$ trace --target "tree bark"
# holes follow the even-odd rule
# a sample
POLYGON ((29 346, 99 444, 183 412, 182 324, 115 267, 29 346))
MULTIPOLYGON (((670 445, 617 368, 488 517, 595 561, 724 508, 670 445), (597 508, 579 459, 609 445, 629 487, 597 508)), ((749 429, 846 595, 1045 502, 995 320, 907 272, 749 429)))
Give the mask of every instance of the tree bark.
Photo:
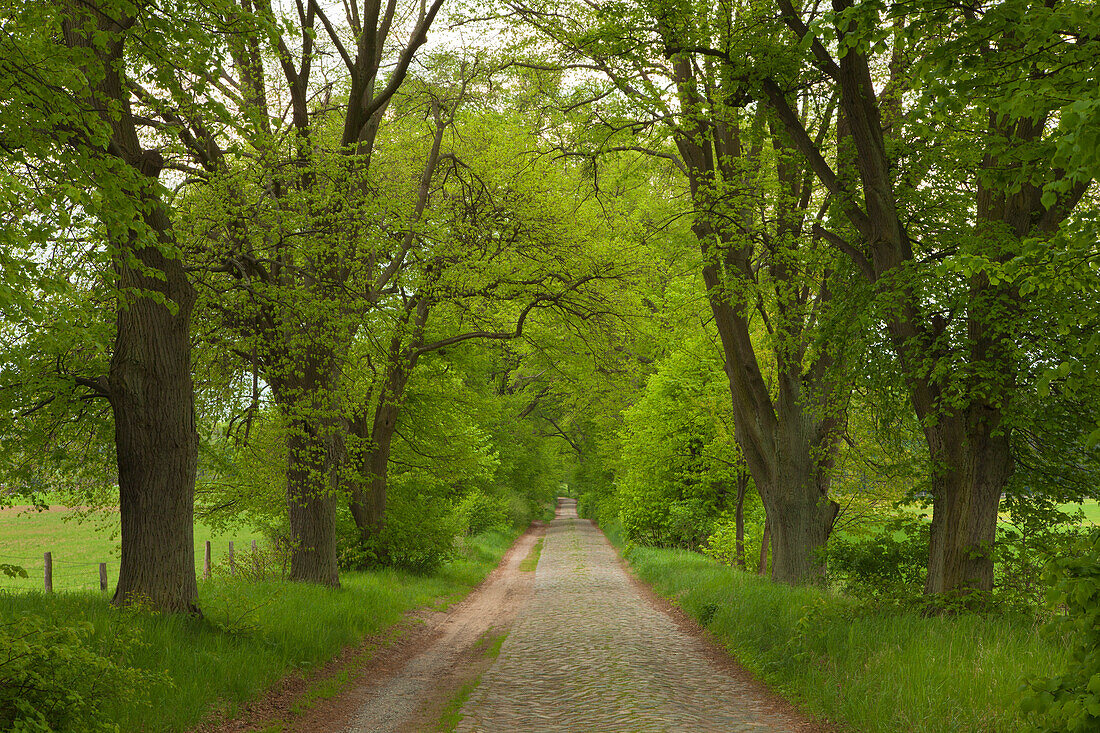
POLYGON ((97 213, 113 244, 118 296, 115 342, 106 378, 80 380, 109 399, 114 421, 121 524, 120 578, 112 600, 115 605, 146 604, 158 611, 198 613, 193 532, 193 507, 197 462, 197 440, 191 367, 190 321, 196 295, 179 259, 172 252, 176 244, 170 212, 161 198, 156 181, 165 163, 159 151, 142 149, 126 79, 126 31, 137 19, 104 12, 94 3, 68 3, 62 23, 62 41, 69 47, 85 50, 96 71, 84 70, 97 81, 88 89, 87 109, 97 111, 111 138, 104 144, 88 141, 96 136, 68 135, 71 144, 107 164, 113 159, 126 167, 120 174, 103 170, 105 208, 97 213), (99 34, 96 43, 89 34, 94 27, 99 34))
POLYGON ((951 417, 928 429, 930 447, 934 446, 933 461, 939 468, 932 476, 933 511, 925 592, 930 595, 956 596, 965 601, 980 603, 993 586, 993 550, 1001 494, 1013 471, 1013 462, 1008 437, 1003 431, 998 431, 999 416, 995 410, 987 408, 974 415, 975 407, 968 418, 951 417))
POLYGON ((763 531, 757 569, 758 576, 765 576, 767 571, 768 549, 771 538, 771 520, 766 517, 763 531))
MULTIPOLYGON (((371 418, 364 409, 352 421, 352 433, 356 438, 356 445, 351 452, 357 475, 347 481, 351 512, 363 544, 368 546, 384 529, 388 474, 388 463, 401 405, 410 376, 418 361, 431 306, 428 297, 415 297, 408 302, 400 331, 391 338, 381 390, 371 418), (411 321, 411 330, 407 335, 402 331, 411 321)), ((424 288, 430 289, 430 281, 424 288)))
MULTIPOLYGON (((765 141, 762 116, 754 120, 748 146, 742 139, 740 113, 715 103, 723 92, 700 82, 688 53, 669 54, 682 113, 673 134, 688 180, 694 211, 693 229, 703 256, 703 281, 723 350, 733 406, 736 439, 766 509, 773 540, 772 579, 795 584, 823 580, 824 568, 814 552, 828 538, 838 507, 827 499, 828 478, 839 433, 839 403, 835 398, 836 386, 827 378, 832 356, 823 352, 806 364, 806 336, 811 325, 812 299, 817 306, 829 299, 829 289, 794 280, 797 274, 785 258, 802 245, 811 181, 801 169, 781 160, 775 171, 785 195, 776 207, 773 230, 755 212, 755 172, 762 165, 760 153, 765 141), (754 270, 755 240, 769 241, 768 274, 775 287, 775 306, 761 316, 778 344, 773 350, 779 389, 775 400, 764 379, 749 322, 761 287, 754 270)), ((680 46, 680 28, 662 27, 669 47, 680 46)))
POLYGON ((746 469, 738 472, 735 514, 735 526, 736 560, 737 564, 742 570, 746 569, 744 534, 744 503, 747 491, 748 477, 746 469))
MULTIPOLYGON (((832 169, 773 80, 764 81, 765 97, 814 172, 839 203, 859 239, 854 244, 832 236, 831 241, 848 255, 869 281, 886 289, 893 304, 884 317, 895 354, 905 373, 910 400, 923 428, 932 463, 933 512, 925 591, 929 594, 981 599, 993 589, 993 550, 999 499, 1014 470, 1007 429, 1002 418, 1011 405, 1021 367, 1013 342, 1012 325, 1023 309, 1019 290, 1009 282, 991 283, 985 274, 972 275, 966 296, 961 293, 951 318, 965 320, 949 333, 950 322, 936 313, 946 300, 935 294, 930 305, 907 274, 899 286, 895 273, 917 261, 905 223, 908 214, 899 209, 891 171, 898 167, 887 153, 886 133, 903 129, 896 121, 904 82, 899 53, 891 59, 892 77, 879 100, 866 51, 851 50, 836 62, 816 39, 813 43, 815 63, 835 83, 853 150, 858 176, 840 177, 832 169), (952 365, 946 372, 936 368, 938 362, 952 365)), ((1030 119, 989 111, 985 138, 975 142, 987 147, 980 168, 998 173, 986 180, 977 170, 973 179, 974 247, 993 261, 1005 262, 1017 253, 1021 239, 1052 236, 1077 205, 1090 183, 1069 181, 1059 169, 1029 171, 1028 181, 1011 189, 995 181, 1036 162, 1015 153, 1039 142, 1052 119, 1049 112, 1030 119), (1043 184, 1056 181, 1066 183, 1051 207, 1042 204, 1043 184)), ((809 31, 792 3, 780 2, 785 22, 803 40, 809 31)), ((851 8, 851 0, 835 0, 835 9, 851 8)), ((860 28, 837 29, 841 37, 860 28)), ((999 39, 986 39, 987 50, 999 39)))
POLYGON ((330 421, 321 421, 320 429, 316 421, 292 417, 288 425, 287 507, 292 540, 289 579, 296 581, 312 582, 336 587, 340 586, 337 562, 335 525, 336 492, 335 479, 341 440, 330 421))
MULTIPOLYGON (((194 402, 191 369, 190 318, 196 295, 178 259, 169 259, 154 244, 138 248, 135 254, 143 265, 166 276, 164 280, 139 273, 122 259, 118 265, 120 289, 158 292, 174 305, 176 311, 141 294, 121 306, 117 315, 117 330, 107 383, 114 418, 121 522, 121 552, 119 581, 112 601, 117 605, 146 604, 157 610, 198 612, 193 533, 193 509, 198 440, 194 420, 194 402)), ((152 208, 145 218, 165 246, 170 245, 170 221, 160 202, 148 202, 152 208)))

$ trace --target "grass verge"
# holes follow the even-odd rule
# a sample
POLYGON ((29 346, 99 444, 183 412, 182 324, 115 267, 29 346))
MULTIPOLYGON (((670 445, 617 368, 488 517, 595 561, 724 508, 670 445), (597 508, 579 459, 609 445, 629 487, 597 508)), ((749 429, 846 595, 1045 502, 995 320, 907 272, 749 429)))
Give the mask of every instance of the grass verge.
MULTIPOLYGON (((446 606, 464 595, 497 564, 516 534, 493 532, 467 539, 460 557, 429 576, 390 570, 341 574, 342 590, 287 582, 250 583, 232 579, 217 579, 199 584, 203 619, 111 608, 99 592, 45 593, 0 593, 0 624, 27 614, 38 614, 57 624, 89 622, 95 630, 87 643, 115 657, 124 657, 126 665, 160 674, 142 694, 114 697, 108 692, 100 702, 102 717, 123 729, 153 732, 189 730, 215 709, 224 709, 230 714, 295 669, 305 671, 332 658, 345 647, 395 624, 407 610, 426 605, 446 606), (138 642, 118 648, 117 639, 133 632, 138 642)), ((317 689, 314 699, 323 698, 330 691, 317 689)))
POLYGON ((518 569, 523 572, 533 572, 536 570, 539 560, 544 539, 540 537, 533 546, 527 555, 520 563, 518 569))
MULTIPOLYGON (((638 577, 694 617, 745 666, 805 710, 867 733, 964 733, 986 733, 1025 730, 1026 725, 1017 707, 1020 684, 1026 675, 1050 675, 1065 665, 1067 650, 1038 634, 1033 619, 1005 615, 928 617, 904 610, 867 608, 821 589, 781 586, 715 562, 697 553, 627 546, 624 553, 638 577)), ((612 527, 609 536, 622 548, 622 541, 612 527)))
MULTIPOLYGON (((444 708, 435 730, 439 733, 453 733, 457 726, 465 717, 461 712, 473 691, 480 685, 482 677, 481 672, 472 679, 461 685, 444 708)), ((500 632, 492 627, 482 635, 474 647, 479 652, 487 663, 498 658, 500 650, 508 632, 500 632)))

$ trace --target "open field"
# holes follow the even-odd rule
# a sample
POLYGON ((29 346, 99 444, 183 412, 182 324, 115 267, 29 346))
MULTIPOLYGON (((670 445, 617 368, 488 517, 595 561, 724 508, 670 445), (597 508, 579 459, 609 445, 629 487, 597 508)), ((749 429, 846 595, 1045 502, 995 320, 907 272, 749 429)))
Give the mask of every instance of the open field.
POLYGON ((1085 524, 1090 525, 1100 525, 1100 502, 1094 501, 1090 501, 1081 505, 1065 504, 1060 507, 1063 511, 1071 512, 1079 506, 1083 511, 1085 518, 1085 524))
MULTIPOLYGON (((94 590, 99 588, 98 564, 106 561, 108 568, 108 588, 113 589, 117 581, 120 550, 118 512, 109 510, 83 513, 75 509, 56 506, 40 513, 23 506, 0 509, 0 563, 11 563, 25 567, 29 577, 12 579, 0 575, 0 589, 23 590, 43 590, 43 552, 52 552, 54 590, 94 590)), ((212 556, 215 564, 223 560, 228 550, 228 542, 233 541, 237 552, 247 549, 253 539, 262 541, 262 535, 246 527, 236 527, 226 533, 216 534, 205 524, 195 522, 196 569, 201 573, 204 545, 207 540, 212 541, 212 556)))

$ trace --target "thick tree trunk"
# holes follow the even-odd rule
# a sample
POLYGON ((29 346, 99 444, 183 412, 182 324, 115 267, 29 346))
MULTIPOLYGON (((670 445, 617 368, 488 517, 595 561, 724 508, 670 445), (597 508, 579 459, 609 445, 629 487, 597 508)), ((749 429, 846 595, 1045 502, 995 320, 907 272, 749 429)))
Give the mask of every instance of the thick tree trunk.
POLYGON ((335 520, 336 496, 334 484, 340 448, 340 437, 330 424, 319 428, 313 421, 291 418, 288 427, 287 505, 292 541, 290 579, 339 587, 336 547, 335 520))
POLYGON ((828 499, 829 478, 837 436, 837 418, 827 414, 816 416, 815 411, 826 412, 826 406, 810 404, 802 392, 801 364, 794 373, 780 373, 777 378, 783 386, 778 400, 773 402, 761 374, 749 333, 747 318, 718 295, 720 285, 714 268, 708 267, 703 270, 712 309, 726 356, 726 366, 734 408, 737 438, 758 491, 765 506, 773 544, 772 580, 794 584, 821 581, 825 567, 815 553, 828 539, 839 506, 828 499))
MULTIPOLYGON (((118 311, 116 338, 107 383, 114 418, 121 522, 121 552, 119 581, 112 601, 117 605, 146 604, 157 610, 198 612, 193 533, 193 508, 197 455, 189 328, 195 294, 178 260, 166 258, 155 246, 145 246, 134 253, 145 267, 165 275, 163 280, 142 274, 123 261, 118 265, 121 289, 159 292, 175 305, 175 312, 149 297, 129 295, 118 311)), ((152 201, 145 220, 169 244, 170 223, 164 209, 152 201)))
POLYGON ((771 512, 776 518, 771 522, 772 556, 772 580, 797 584, 822 581, 824 574, 824 566, 816 551, 827 543, 839 505, 831 501, 823 501, 811 495, 809 500, 794 500, 773 505, 771 512))
POLYGON ((933 475, 933 517, 930 535, 929 559, 925 590, 927 594, 959 599, 972 605, 981 605, 993 588, 993 549, 1001 494, 1013 470, 1013 461, 1007 436, 996 430, 999 418, 994 410, 986 409, 981 418, 968 420, 952 417, 927 430, 930 445, 938 449, 931 456, 940 469, 933 475))
POLYGON ((97 168, 91 177, 104 184, 101 221, 116 250, 114 264, 118 278, 119 303, 114 347, 106 379, 81 379, 82 384, 109 398, 114 419, 121 522, 121 553, 119 581, 112 602, 117 605, 144 603, 159 611, 198 611, 193 538, 193 503, 197 453, 191 361, 190 320, 196 296, 179 260, 168 254, 175 246, 171 217, 154 186, 164 164, 160 152, 144 150, 129 105, 131 93, 126 80, 125 29, 134 19, 100 9, 95 3, 65 3, 61 39, 67 47, 85 51, 91 85, 81 106, 99 117, 111 134, 109 143, 80 134, 63 136, 80 151, 78 158, 106 154, 128 167, 129 175, 116 176, 112 168, 97 168), (128 218, 131 214, 142 217, 145 231, 139 233, 128 218))
POLYGON ((294 371, 290 376, 269 371, 275 402, 287 418, 286 432, 287 450, 286 492, 291 538, 291 580, 339 587, 336 547, 335 518, 339 471, 344 459, 346 423, 340 414, 341 365, 345 362, 346 341, 341 339, 333 344, 315 343, 309 353, 296 350, 278 355, 277 362, 293 365, 294 371))

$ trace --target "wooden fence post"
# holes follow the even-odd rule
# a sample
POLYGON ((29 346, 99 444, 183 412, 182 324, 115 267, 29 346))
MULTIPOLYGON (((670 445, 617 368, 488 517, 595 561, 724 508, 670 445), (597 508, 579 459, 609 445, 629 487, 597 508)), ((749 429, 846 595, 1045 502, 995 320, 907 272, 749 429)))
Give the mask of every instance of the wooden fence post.
POLYGON ((106 591, 108 586, 107 573, 107 565, 104 561, 99 564, 99 573, 100 587, 101 591, 106 591))
POLYGON ((53 593, 52 557, 52 552, 44 552, 44 582, 45 592, 49 593, 53 593))
POLYGON ((211 541, 205 541, 204 566, 204 572, 203 574, 204 580, 209 580, 211 573, 211 541))
POLYGON ((231 540, 229 543, 228 555, 230 572, 231 576, 236 574, 235 573, 234 543, 231 540))

